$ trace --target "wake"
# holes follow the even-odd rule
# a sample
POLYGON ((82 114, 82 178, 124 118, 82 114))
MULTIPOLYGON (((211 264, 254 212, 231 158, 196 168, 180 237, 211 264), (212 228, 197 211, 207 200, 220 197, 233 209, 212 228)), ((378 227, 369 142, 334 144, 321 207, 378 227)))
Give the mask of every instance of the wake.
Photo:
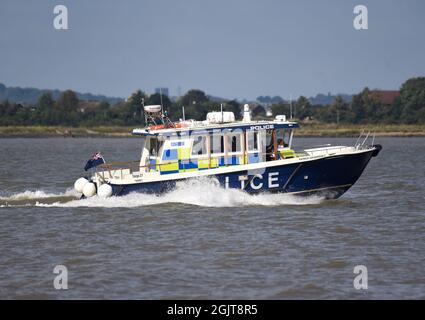
POLYGON ((47 192, 43 190, 34 190, 36 191, 27 190, 23 192, 10 195, 11 196, 0 196, 0 207, 21 206, 28 206, 35 205, 41 201, 47 204, 59 203, 68 202, 79 198, 80 195, 76 193, 73 189, 68 189, 64 192, 60 193, 47 192))
POLYGON ((47 193, 43 191, 27 191, 5 198, 0 197, 0 202, 8 202, 7 206, 13 206, 13 202, 19 201, 21 204, 26 201, 28 205, 32 205, 40 207, 62 207, 66 208, 87 207, 122 208, 127 208, 162 205, 170 203, 175 203, 206 207, 238 207, 261 206, 304 205, 312 205, 321 203, 324 198, 316 196, 299 197, 283 194, 272 194, 266 193, 255 195, 251 195, 243 191, 236 189, 225 189, 218 184, 218 182, 211 179, 196 179, 176 183, 178 184, 174 190, 162 195, 157 195, 138 193, 133 193, 123 196, 106 198, 106 199, 95 196, 91 198, 78 200, 79 194, 72 190, 57 194, 53 193, 47 193))

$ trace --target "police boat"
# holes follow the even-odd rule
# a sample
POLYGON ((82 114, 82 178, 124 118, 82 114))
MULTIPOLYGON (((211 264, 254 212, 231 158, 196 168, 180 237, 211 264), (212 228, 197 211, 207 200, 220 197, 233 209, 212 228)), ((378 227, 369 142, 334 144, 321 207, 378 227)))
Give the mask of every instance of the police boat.
POLYGON ((296 122, 289 120, 283 115, 276 116, 274 120, 266 121, 252 121, 248 104, 244 106, 242 121, 236 121, 233 112, 216 111, 208 113, 205 121, 183 120, 173 123, 160 105, 144 106, 146 127, 133 129, 132 134, 140 137, 142 147, 140 160, 129 162, 119 162, 105 163, 95 166, 91 177, 78 179, 74 185, 75 191, 82 193, 82 197, 91 197, 97 195, 101 197, 120 196, 135 192, 161 194, 174 189, 178 182, 189 179, 210 178, 217 182, 224 188, 235 188, 251 194, 263 192, 280 193, 303 196, 310 195, 318 195, 328 199, 334 199, 340 197, 358 180, 371 158, 377 156, 382 146, 374 143, 371 133, 361 135, 353 146, 324 146, 300 150, 293 150, 294 133, 300 125, 296 122))

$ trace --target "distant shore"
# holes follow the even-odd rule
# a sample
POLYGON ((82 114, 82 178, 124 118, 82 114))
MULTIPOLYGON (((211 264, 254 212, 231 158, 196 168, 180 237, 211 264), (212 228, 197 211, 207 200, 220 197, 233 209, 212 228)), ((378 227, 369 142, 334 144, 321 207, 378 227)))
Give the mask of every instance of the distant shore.
MULTIPOLYGON (((378 125, 374 124, 354 125, 318 124, 305 124, 301 124, 301 128, 296 131, 297 136, 306 137, 355 137, 359 135, 363 129, 366 131, 376 132, 376 136, 401 137, 411 137, 416 136, 421 137, 425 137, 425 125, 378 125)), ((119 138, 126 137, 132 137, 131 131, 135 127, 117 127, 113 126, 85 127, 42 126, 0 126, 0 138, 38 137, 40 138, 57 137, 115 137, 119 138)))

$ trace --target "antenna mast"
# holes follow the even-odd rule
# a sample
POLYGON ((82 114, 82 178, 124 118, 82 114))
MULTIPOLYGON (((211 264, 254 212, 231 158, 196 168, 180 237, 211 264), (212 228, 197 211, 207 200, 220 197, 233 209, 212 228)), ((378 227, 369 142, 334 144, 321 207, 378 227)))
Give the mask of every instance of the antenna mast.
POLYGON ((161 111, 163 114, 163 108, 162 93, 162 88, 160 86, 159 90, 160 92, 160 97, 161 111))
POLYGON ((141 98, 142 112, 144 112, 144 105, 145 99, 143 97, 141 98))
POLYGON ((291 121, 293 117, 292 114, 292 94, 290 94, 290 117, 291 121))
POLYGON ((220 107, 221 105, 221 122, 223 123, 224 122, 223 111, 223 103, 221 103, 220 107))

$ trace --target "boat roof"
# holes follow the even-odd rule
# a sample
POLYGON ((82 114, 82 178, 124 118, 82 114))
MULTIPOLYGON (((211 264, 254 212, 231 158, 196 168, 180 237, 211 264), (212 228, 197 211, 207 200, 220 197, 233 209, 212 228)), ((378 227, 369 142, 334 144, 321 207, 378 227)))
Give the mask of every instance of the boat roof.
POLYGON ((287 121, 281 121, 276 120, 272 121, 257 121, 245 122, 239 121, 227 123, 219 123, 207 124, 201 121, 196 121, 189 123, 183 123, 186 125, 179 128, 168 128, 153 130, 149 129, 149 127, 143 128, 135 128, 132 133, 133 135, 148 136, 175 136, 198 135, 213 133, 218 134, 222 132, 231 132, 236 130, 251 131, 256 131, 270 129, 294 129, 299 128, 299 124, 297 122, 287 121))

